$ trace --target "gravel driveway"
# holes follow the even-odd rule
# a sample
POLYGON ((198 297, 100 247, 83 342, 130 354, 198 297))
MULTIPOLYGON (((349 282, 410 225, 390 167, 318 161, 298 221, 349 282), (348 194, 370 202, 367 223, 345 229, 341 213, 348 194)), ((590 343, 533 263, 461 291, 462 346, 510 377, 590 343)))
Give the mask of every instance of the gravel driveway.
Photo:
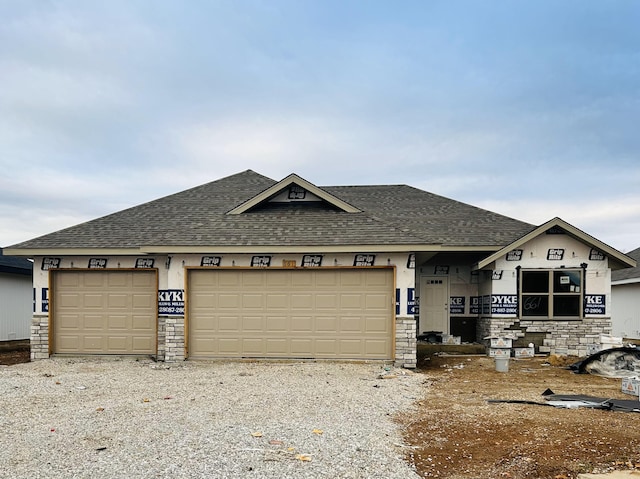
POLYGON ((405 449, 393 418, 396 412, 409 410, 422 393, 422 376, 405 370, 386 371, 380 364, 306 362, 286 363, 260 362, 185 362, 171 367, 147 360, 79 359, 59 358, 0 368, 0 477, 23 478, 131 478, 189 477, 236 478, 419 478, 402 457, 405 449), (382 380, 381 375, 396 376, 382 380))

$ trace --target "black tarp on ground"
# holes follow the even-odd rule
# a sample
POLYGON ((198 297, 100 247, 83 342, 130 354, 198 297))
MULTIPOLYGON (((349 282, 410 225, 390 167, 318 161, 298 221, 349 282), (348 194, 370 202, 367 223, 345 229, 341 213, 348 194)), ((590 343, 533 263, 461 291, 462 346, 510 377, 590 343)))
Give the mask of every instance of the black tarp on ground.
POLYGON ((623 412, 631 412, 640 413, 640 401, 634 400, 604 398, 585 395, 568 395, 554 394, 551 390, 546 390, 543 394, 546 402, 540 402, 524 400, 509 400, 491 399, 487 401, 490 403, 503 403, 526 404, 557 407, 562 408, 586 408, 599 409, 623 412))

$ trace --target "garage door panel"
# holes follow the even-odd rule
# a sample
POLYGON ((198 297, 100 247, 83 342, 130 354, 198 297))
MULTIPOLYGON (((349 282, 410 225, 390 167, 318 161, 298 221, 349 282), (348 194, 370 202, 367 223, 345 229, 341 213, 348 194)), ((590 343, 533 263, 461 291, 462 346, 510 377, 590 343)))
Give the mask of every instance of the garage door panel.
POLYGON ((315 276, 314 271, 297 270, 295 272, 295 276, 293 279, 293 272, 292 275, 292 285, 299 289, 310 289, 315 283, 315 276))
POLYGON ((108 318, 107 315, 99 314, 92 314, 86 313, 79 319, 77 328, 82 329, 93 334, 97 331, 101 331, 109 328, 105 324, 108 318))
POLYGON ((388 297, 382 294, 366 294, 364 300, 365 298, 365 307, 367 311, 376 310, 386 310, 389 306, 389 302, 388 297))
POLYGON ((108 330, 111 333, 115 331, 121 332, 126 331, 129 327, 128 320, 128 316, 124 315, 109 314, 106 321, 108 330))
POLYGON ((219 353, 223 355, 238 356, 240 351, 241 340, 237 338, 218 338, 218 348, 219 353))
POLYGON ((266 276, 266 280, 268 288, 281 288, 284 286, 288 286, 291 282, 291 271, 287 270, 282 271, 270 271, 266 276))
POLYGON ((118 336, 110 335, 108 338, 108 349, 114 351, 119 352, 123 352, 127 350, 127 336, 118 336))
POLYGON ((260 316, 244 316, 242 319, 242 332, 247 333, 253 332, 260 333, 264 330, 263 318, 260 316))
POLYGON ((291 348, 291 353, 299 357, 304 357, 309 358, 313 357, 313 351, 312 347, 313 343, 312 339, 295 338, 290 340, 291 348))
POLYGON ((283 333, 289 330, 289 322, 287 316, 266 316, 266 329, 269 333, 273 333, 278 334, 283 333))
MULTIPOLYGON (((122 293, 107 294, 107 305, 109 310, 111 311, 115 309, 129 309, 130 307, 129 303, 130 295, 122 293)), ((102 307, 102 303, 101 305, 95 307, 102 307)))
POLYGON ((107 282, 107 287, 118 287, 121 289, 132 285, 132 278, 128 275, 123 275, 116 272, 110 272, 106 274, 107 282))
POLYGON ((147 315, 133 315, 131 318, 131 329, 135 332, 142 332, 151 333, 155 332, 155 321, 147 315))
POLYGON ((200 334, 207 334, 211 332, 217 331, 219 329, 218 322, 218 318, 213 317, 208 315, 203 315, 199 320, 196 325, 192 324, 190 326, 194 331, 200 334))
POLYGON ((57 339, 57 343, 58 347, 61 352, 73 352, 78 350, 80 346, 80 339, 78 335, 74 335, 60 334, 57 339))
POLYGON ((103 336, 94 336, 86 335, 81 338, 81 342, 83 351, 96 353, 100 353, 107 349, 107 339, 103 336))
POLYGON ((393 302, 395 290, 392 269, 369 269, 241 270, 194 270, 189 272, 187 297, 189 317, 188 322, 189 357, 197 358, 259 356, 257 357, 391 359, 393 352, 393 302), (216 290, 203 285, 213 283, 220 285, 216 290), (216 279, 203 281, 204 273, 216 279), (365 339, 375 341, 367 348, 365 339), (380 277, 368 282, 370 276, 380 277))
POLYGON ((260 271, 255 274, 244 274, 241 276, 242 284, 244 288, 250 288, 256 286, 260 287, 260 289, 263 289, 265 282, 265 277, 266 275, 264 271, 260 271))
POLYGON ((384 318, 369 317, 365 319, 365 326, 367 330, 373 332, 377 332, 383 334, 387 331, 387 326, 384 318))
POLYGON ((217 300, 219 296, 209 293, 203 293, 201 294, 194 295, 192 300, 190 304, 190 309, 197 310, 201 309, 205 310, 217 308, 217 300))
MULTIPOLYGON (((324 271, 320 274, 316 275, 316 286, 325 288, 328 287, 335 288, 340 285, 340 279, 341 275, 338 271, 332 270, 327 270, 329 271, 324 271)), ((347 273, 345 271, 343 274, 347 273)))
POLYGON ((265 353, 264 347, 263 340, 259 338, 246 338, 242 340, 242 351, 243 355, 263 356, 265 353))
POLYGON ((238 309, 241 303, 240 296, 237 292, 232 294, 222 294, 218 295, 218 306, 221 310, 226 308, 231 309, 238 309))
POLYGON ((337 347, 338 341, 335 339, 316 339, 315 344, 315 352, 318 357, 335 357, 337 352, 337 347))
POLYGON ((57 323, 60 330, 77 330, 80 326, 80 316, 77 314, 70 314, 61 314, 57 316, 57 323))
POLYGON ((222 317, 219 317, 218 322, 218 330, 222 332, 240 332, 241 317, 237 316, 226 316, 222 317))
POLYGON ((83 280, 81 282, 82 286, 86 288, 103 288, 106 282, 106 278, 104 274, 99 273, 91 274, 89 273, 82 276, 83 280))
POLYGON ((360 332, 364 330, 364 323, 363 318, 359 317, 353 317, 345 316, 340 318, 340 331, 344 333, 353 332, 360 332))
POLYGON ((147 294, 140 294, 136 293, 131 295, 131 305, 134 310, 141 309, 147 311, 154 308, 154 302, 155 304, 154 298, 147 294))
POLYGON ((368 339, 364 341, 365 349, 366 353, 370 355, 378 355, 383 354, 386 349, 386 341, 383 339, 376 340, 374 339, 368 339))
POLYGON ((95 293, 83 294, 81 303, 84 309, 96 309, 101 311, 105 308, 105 304, 109 305, 108 304, 108 298, 105 298, 104 294, 95 293))
POLYGON ((130 277, 132 278, 131 283, 134 288, 139 289, 146 291, 150 289, 157 289, 157 279, 154 273, 149 274, 134 274, 130 277))
POLYGON ((266 293, 266 307, 269 312, 275 309, 285 309, 283 310, 289 309, 289 297, 287 294, 273 293, 266 293))
POLYGON ((67 271, 54 271, 52 278, 52 299, 53 353, 96 354, 152 354, 156 352, 157 336, 157 280, 155 271, 109 271, 89 270, 67 271))
POLYGON ((316 299, 315 308, 316 310, 320 310, 325 309, 329 310, 334 311, 338 308, 339 303, 338 294, 336 293, 331 294, 327 293, 320 293, 315 295, 315 301, 316 299))
MULTIPOLYGON (((211 338, 198 337, 198 338, 192 340, 192 346, 194 351, 207 351, 218 352, 217 346, 217 342, 215 339, 211 338)), ((194 353, 194 357, 198 356, 194 353)))
POLYGON ((335 316, 317 316, 316 319, 316 325, 315 332, 326 332, 331 333, 337 331, 338 321, 335 316))
POLYGON ((302 294, 300 293, 293 293, 291 296, 291 309, 298 309, 309 310, 313 308, 313 295, 309 293, 302 294))
POLYGON ((55 302, 56 306, 61 309, 64 308, 74 309, 79 307, 82 303, 83 298, 79 294, 75 293, 65 293, 60 295, 56 297, 55 302))
MULTIPOLYGON (((228 274, 221 275, 217 275, 218 284, 220 288, 224 289, 233 288, 233 290, 238 290, 241 284, 242 272, 238 271, 239 272, 228 271, 228 274)), ((206 273, 203 270, 202 273, 206 273)))
POLYGON ((341 355, 350 356, 355 356, 361 354, 362 348, 362 340, 358 339, 341 339, 339 342, 339 350, 341 355))
POLYGON ((135 353, 135 351, 140 351, 143 355, 144 352, 154 348, 154 340, 148 336, 144 336, 136 336, 132 337, 132 349, 135 353))
POLYGON ((265 340, 265 357, 273 356, 284 357, 288 355, 288 340, 281 338, 273 339, 275 338, 269 338, 265 340))
POLYGON ((59 288, 76 288, 80 286, 81 277, 78 275, 73 275, 69 274, 61 275, 56 274, 56 282, 59 288))
POLYGON ((361 270, 355 270, 353 271, 344 271, 344 273, 340 275, 340 284, 342 288, 349 287, 355 287, 359 289, 363 283, 365 276, 364 272, 361 270))
POLYGON ((361 311, 364 305, 364 302, 361 294, 340 294, 340 304, 342 309, 355 309, 361 311))
POLYGON ((242 307, 245 309, 257 309, 264 310, 264 294, 242 294, 242 307))
POLYGON ((306 317, 294 316, 291 322, 291 332, 299 332, 311 334, 313 330, 313 318, 309 316, 306 317))

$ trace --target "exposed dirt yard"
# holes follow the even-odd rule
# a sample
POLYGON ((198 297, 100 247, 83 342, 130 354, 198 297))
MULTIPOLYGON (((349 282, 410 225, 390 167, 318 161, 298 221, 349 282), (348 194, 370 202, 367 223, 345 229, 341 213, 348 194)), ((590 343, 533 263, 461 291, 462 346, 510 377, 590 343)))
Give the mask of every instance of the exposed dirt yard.
POLYGON ((28 362, 30 361, 30 353, 29 349, 23 349, 13 350, 8 350, 4 351, 0 350, 0 365, 11 365, 28 362))
POLYGON ((427 396, 419 402, 418 414, 404 416, 402 422, 405 429, 405 441, 413 447, 407 449, 407 456, 422 477, 457 479, 535 478, 568 479, 585 472, 604 472, 616 469, 640 469, 640 414, 580 408, 569 409, 523 404, 488 403, 487 399, 510 399, 543 402, 542 392, 548 388, 557 394, 577 394, 620 399, 635 399, 621 392, 621 380, 590 375, 577 375, 563 367, 577 360, 568 361, 553 357, 511 360, 508 372, 496 372, 494 361, 488 357, 432 356, 420 362, 420 370, 425 376, 427 396))
MULTIPOLYGON (((577 375, 564 368, 574 359, 536 358, 510 361, 508 372, 496 372, 493 359, 481 356, 432 356, 421 360, 418 372, 424 374, 426 396, 417 402, 417 411, 403 416, 401 422, 404 429, 407 457, 422 477, 449 479, 572 479, 582 472, 604 472, 616 469, 640 469, 640 414, 597 410, 584 408, 568 409, 522 404, 488 403, 487 399, 510 399, 543 402, 542 392, 548 388, 559 394, 577 394, 625 399, 634 399, 620 391, 621 380, 588 375, 577 375)), ((10 365, 29 361, 29 350, 0 351, 0 365, 10 365)))

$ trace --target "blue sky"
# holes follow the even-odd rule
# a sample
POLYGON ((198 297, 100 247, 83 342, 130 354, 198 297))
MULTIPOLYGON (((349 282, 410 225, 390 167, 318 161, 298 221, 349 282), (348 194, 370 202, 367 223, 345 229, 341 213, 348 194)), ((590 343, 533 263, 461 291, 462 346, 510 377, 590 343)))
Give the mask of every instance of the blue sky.
POLYGON ((633 0, 446 1, 252 0, 216 1, 112 0, 108 2, 0 0, 0 247, 22 241, 251 168, 278 181, 293 171, 316 185, 369 184, 407 184, 536 224, 557 216, 623 252, 640 247, 640 2, 633 0))

